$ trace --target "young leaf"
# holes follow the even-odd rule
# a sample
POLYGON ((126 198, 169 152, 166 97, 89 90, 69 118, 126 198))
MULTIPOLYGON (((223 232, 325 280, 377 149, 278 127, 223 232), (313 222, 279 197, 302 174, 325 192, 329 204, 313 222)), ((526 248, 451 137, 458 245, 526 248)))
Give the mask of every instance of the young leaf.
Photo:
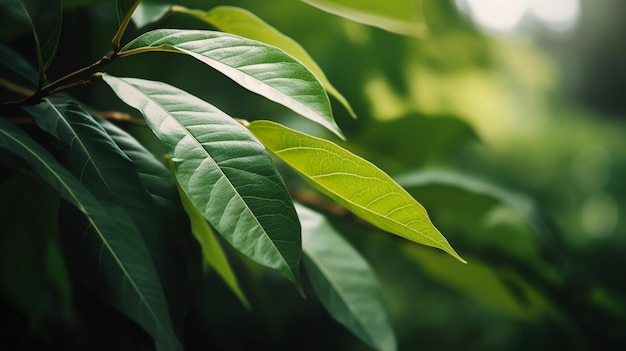
MULTIPOLYGON (((187 213, 191 222, 191 228, 192 232, 201 245, 204 263, 208 267, 213 268, 247 309, 250 309, 250 305, 240 286, 227 258, 214 232, 203 216, 194 205, 177 182, 180 198, 185 210, 187 213)), ((173 174, 173 166, 170 160, 170 167, 173 174)))
POLYGON ((163 29, 146 33, 135 39, 123 48, 120 55, 136 52, 151 51, 166 51, 183 53, 189 55, 214 68, 245 88, 275 102, 283 105, 325 127, 344 140, 344 137, 333 117, 329 100, 324 88, 315 76, 301 63, 278 48, 230 34, 212 31, 163 29))
POLYGON ((245 128, 215 107, 196 97, 164 83, 130 78, 118 78, 104 74, 103 79, 124 102, 142 112, 149 126, 166 147, 174 164, 175 174, 183 190, 206 219, 236 248, 256 262, 280 271, 298 287, 300 287, 298 268, 301 254, 300 225, 289 194, 270 157, 263 148, 245 128))
POLYGON ((157 275, 149 255, 141 237, 125 233, 110 214, 73 175, 62 166, 43 148, 18 128, 0 117, 0 147, 9 151, 23 159, 42 179, 60 193, 60 195, 84 214, 92 230, 86 232, 81 241, 84 259, 94 267, 94 273, 101 282, 100 287, 103 293, 118 303, 117 307, 145 329, 154 337, 158 347, 164 350, 183 350, 172 328, 165 298, 157 275))
POLYGON ((304 64, 320 81, 328 93, 333 96, 345 107, 352 117, 356 118, 356 115, 347 100, 343 96, 330 82, 322 70, 301 45, 291 38, 285 35, 252 13, 244 9, 231 6, 218 6, 207 12, 198 10, 193 10, 181 7, 175 7, 176 12, 187 14, 193 16, 210 24, 222 31, 265 43, 280 48, 304 64))
POLYGON ((462 262, 465 262, 454 250, 443 236, 431 222, 425 209, 385 173, 372 164, 329 141, 313 137, 269 121, 253 121, 248 128, 260 141, 278 157, 284 161, 316 188, 363 219, 384 230, 418 243, 438 248, 448 253, 462 262))
POLYGON ((303 263, 317 296, 333 318, 345 326, 358 337, 377 350, 396 350, 396 342, 376 277, 368 264, 360 254, 332 228, 323 216, 297 203, 296 208, 302 225, 303 263))
POLYGON ((367 0, 300 0, 310 5, 330 13, 347 18, 353 21, 380 28, 395 33, 415 37, 419 37, 423 35, 426 28, 422 18, 420 4, 420 0, 399 0, 389 1, 367 0))
POLYGON ((46 80, 45 73, 53 59, 58 45, 61 27, 62 11, 62 4, 61 0, 9 0, 13 2, 19 2, 31 25, 35 41, 40 77, 40 81, 46 80))

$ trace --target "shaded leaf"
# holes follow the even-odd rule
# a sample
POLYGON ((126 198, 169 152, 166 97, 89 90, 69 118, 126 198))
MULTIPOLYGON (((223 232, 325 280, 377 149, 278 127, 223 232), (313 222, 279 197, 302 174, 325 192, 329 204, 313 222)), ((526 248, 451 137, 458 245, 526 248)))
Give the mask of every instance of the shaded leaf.
POLYGON ((465 262, 454 250, 443 236, 432 224, 425 209, 402 188, 385 173, 372 164, 329 141, 304 134, 269 121, 255 121, 250 124, 249 129, 260 141, 278 157, 284 161, 316 188, 363 219, 382 229, 412 241, 441 249, 461 261, 465 262))
POLYGON ((158 51, 166 51, 183 53, 191 56, 212 67, 247 89, 280 104, 325 127, 343 139, 343 135, 333 117, 329 100, 324 88, 315 76, 301 63, 281 50, 263 43, 226 33, 212 31, 161 29, 146 33, 135 39, 125 46, 119 54, 123 56, 129 52, 158 51))
POLYGON ((332 228, 323 216, 297 203, 296 208, 302 225, 303 263, 317 296, 333 318, 345 326, 362 340, 377 350, 396 350, 396 342, 377 279, 368 264, 360 254, 332 228))
POLYGON ((301 45, 252 13, 244 9, 231 6, 218 6, 207 12, 198 10, 193 10, 177 7, 175 11, 194 16, 212 25, 222 31, 265 43, 279 48, 297 59, 309 69, 320 81, 328 93, 333 96, 345 107, 352 117, 356 118, 356 115, 347 100, 343 96, 330 82, 322 70, 301 45))
POLYGON ((176 176, 186 194, 207 220, 236 248, 256 262, 280 271, 298 287, 300 287, 298 268, 301 252, 300 226, 290 197, 268 154, 246 129, 215 107, 192 95, 164 83, 130 78, 118 78, 104 74, 103 79, 124 102, 142 112, 149 126, 166 147, 172 159, 176 176))
POLYGON ((421 0, 399 0, 389 1, 367 0, 301 0, 301 1, 325 11, 360 23, 381 28, 388 31, 414 37, 421 37, 425 32, 426 28, 422 17, 421 0))
MULTIPOLYGON (((245 295, 240 287, 236 277, 220 244, 216 235, 206 220, 194 205, 179 184, 177 184, 181 201, 188 216, 191 222, 191 228, 192 232, 200 244, 204 263, 208 267, 213 268, 247 309, 250 309, 250 305, 245 295)), ((171 169, 173 174, 173 166, 170 164, 171 169)))
POLYGON ((405 253, 408 258, 416 263, 432 278, 474 299, 496 311, 518 318, 527 319, 536 318, 543 315, 547 315, 566 325, 570 323, 553 303, 537 289, 521 278, 514 272, 505 268, 500 269, 486 263, 477 258, 472 258, 470 265, 455 265, 440 254, 417 247, 405 247, 405 253))
POLYGON ((534 202, 526 196, 507 190, 496 185, 474 177, 449 171, 410 171, 393 178, 412 195, 420 199, 440 225, 448 233, 448 237, 464 247, 466 251, 484 256, 495 257, 504 262, 514 262, 521 267, 531 268, 531 272, 555 282, 563 280, 562 274, 556 269, 560 259, 564 255, 560 240, 551 230, 534 202))
POLYGON ((122 230, 111 215, 71 173, 64 168, 44 149, 18 128, 0 117, 0 146, 22 158, 43 180, 59 192, 62 198, 66 199, 85 215, 92 230, 86 232, 80 240, 85 261, 95 266, 94 273, 103 282, 100 286, 112 300, 120 303, 123 311, 144 328, 154 337, 159 348, 165 350, 181 350, 182 348, 172 329, 167 306, 159 280, 143 240, 139 236, 129 235, 122 230))
POLYGON ((135 6, 135 2, 141 1, 139 0, 116 0, 117 6, 117 11, 118 21, 121 23, 127 15, 130 10, 135 6))
POLYGON ((134 201, 141 200, 145 206, 139 209, 130 204, 129 209, 135 207, 133 217, 137 223, 141 223, 140 230, 145 240, 164 287, 174 325, 179 335, 183 334, 184 321, 186 317, 192 286, 199 276, 200 256, 194 241, 190 233, 190 224, 181 206, 174 181, 162 162, 160 162, 132 136, 111 123, 103 119, 96 120, 116 144, 132 162, 136 171, 138 179, 133 176, 125 181, 134 183, 138 190, 142 188, 152 197, 151 202, 140 194, 134 201))
POLYGON ((61 27, 62 17, 62 4, 61 0, 9 0, 12 1, 19 1, 31 25, 35 41, 37 54, 37 60, 39 68, 40 82, 45 80, 45 72, 53 60, 58 45, 61 27))
POLYGON ((31 326, 36 330, 42 327, 46 316, 58 309, 66 313, 71 311, 72 303, 72 294, 68 271, 60 251, 57 215, 59 199, 59 195, 30 173, 18 172, 0 184, 0 218, 2 225, 2 233, 0 241, 0 283, 4 296, 8 299, 28 317, 31 326))
POLYGON ((2 92, 2 99, 6 101, 13 99, 23 98, 32 95, 38 87, 38 74, 36 69, 29 65, 27 60, 10 48, 0 43, 0 92, 2 92))

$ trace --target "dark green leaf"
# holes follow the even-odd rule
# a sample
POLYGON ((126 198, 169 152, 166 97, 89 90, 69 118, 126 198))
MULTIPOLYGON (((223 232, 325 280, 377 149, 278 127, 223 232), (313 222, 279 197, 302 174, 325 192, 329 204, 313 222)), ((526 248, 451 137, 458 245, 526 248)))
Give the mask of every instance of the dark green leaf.
POLYGON ((135 2, 139 1, 141 0, 116 0, 117 4, 117 11, 118 21, 121 23, 135 4, 135 2))
POLYGON ((59 195, 31 174, 20 171, 0 184, 0 220, 2 224, 2 234, 0 238, 0 285, 5 296, 28 317, 30 323, 36 330, 40 328, 45 316, 61 306, 65 313, 70 313, 72 304, 72 295, 68 272, 60 251, 57 215, 59 200, 59 195))
POLYGON ((333 229, 323 216, 301 205, 295 204, 302 226, 303 262, 317 296, 328 311, 335 319, 368 344, 378 350, 396 350, 396 342, 382 296, 378 282, 369 265, 359 253, 333 229))
POLYGON ((174 164, 176 176, 186 194, 203 215, 233 246, 257 262, 280 271, 296 285, 300 286, 298 268, 301 252, 300 226, 292 202, 283 182, 276 170, 269 155, 247 130, 228 116, 211 105, 181 90, 163 83, 129 78, 117 78, 104 74, 103 79, 124 102, 142 112, 149 126, 166 147, 174 164))
POLYGON ((33 34, 35 39, 40 76, 40 80, 45 80, 45 72, 54 58, 58 44, 61 29, 62 17, 62 4, 61 0, 9 0, 19 2, 27 16, 32 28, 33 34))
POLYGON ((382 229, 412 241, 441 249, 460 261, 465 262, 454 250, 445 238, 431 222, 425 209, 389 176, 372 164, 329 141, 308 135, 269 121, 253 121, 248 128, 264 145, 296 171, 313 186, 366 221, 382 229))
POLYGON ((127 209, 135 208, 134 218, 146 242, 160 278, 163 284, 176 330, 181 336, 193 282, 197 281, 200 265, 200 256, 193 238, 190 234, 191 228, 180 203, 175 182, 163 164, 159 161, 133 137, 124 131, 106 120, 98 119, 98 121, 117 145, 128 157, 133 162, 140 184, 134 176, 124 181, 133 183, 138 189, 143 188, 152 198, 152 202, 137 193, 137 199, 122 199, 122 203, 143 201, 142 208, 128 204, 127 209))
MULTIPOLYGON (((118 146, 105 130, 89 113, 76 103, 62 98, 51 98, 36 106, 27 108, 33 116, 37 125, 57 138, 67 158, 74 173, 100 202, 115 214, 115 219, 128 235, 142 235, 162 282, 167 285, 166 294, 175 328, 182 335, 183 326, 189 292, 184 256, 179 250, 180 246, 175 244, 176 238, 188 232, 183 224, 183 232, 177 232, 177 227, 171 228, 177 222, 169 223, 165 220, 175 220, 169 212, 170 208, 157 208, 154 200, 143 186, 134 163, 128 157, 118 146)), ((146 155, 147 151, 139 156, 140 149, 135 148, 133 155, 140 165, 150 162, 146 155)), ((172 180, 166 172, 165 179, 159 179, 158 174, 152 174, 153 181, 160 181, 164 192, 167 187, 167 182, 172 180)), ((130 135, 122 139, 123 132, 109 125, 109 130, 114 130, 117 137, 128 147, 130 135)), ((149 157, 154 158, 149 152, 149 157)))
POLYGON ((0 117, 0 146, 22 158, 41 178, 59 192, 61 196, 72 204, 85 215, 91 229, 80 238, 83 258, 86 265, 90 265, 95 278, 102 283, 99 287, 105 295, 146 330, 154 337, 158 345, 164 349, 180 350, 181 346, 173 331, 163 291, 146 247, 141 237, 124 231, 119 225, 118 220, 111 215, 75 177, 64 168, 44 149, 19 129, 0 117))
POLYGON ((0 43, 0 91, 2 92, 3 100, 7 101, 10 99, 15 100, 29 96, 33 94, 37 88, 38 84, 38 79, 37 70, 30 66, 27 61, 20 55, 8 47, 0 43))
POLYGON ((212 31, 161 29, 143 34, 124 47, 120 55, 134 51, 165 51, 185 53, 214 68, 245 88, 262 96, 283 105, 325 127, 343 139, 343 135, 333 117, 329 100, 324 88, 315 76, 301 63, 281 50, 269 45, 230 34, 212 31))
POLYGON ((216 235, 204 217, 191 201, 178 183, 179 195, 182 203, 186 212, 191 222, 191 228, 194 235, 200 244, 202 250, 203 260, 206 267, 213 268, 247 309, 250 309, 250 305, 246 297, 241 288, 216 235))

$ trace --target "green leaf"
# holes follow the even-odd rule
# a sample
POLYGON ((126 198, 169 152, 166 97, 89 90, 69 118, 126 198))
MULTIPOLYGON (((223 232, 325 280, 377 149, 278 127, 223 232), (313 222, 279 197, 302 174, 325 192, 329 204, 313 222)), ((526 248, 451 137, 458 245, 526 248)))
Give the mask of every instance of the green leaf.
POLYGON ((333 318, 345 326, 358 337, 377 350, 396 350, 396 342, 379 285, 374 273, 363 257, 346 241, 336 232, 323 216, 301 205, 295 204, 302 226, 302 238, 304 258, 303 263, 317 296, 333 318))
POLYGON ((226 33, 212 31, 161 29, 146 33, 135 39, 122 49, 121 56, 129 52, 158 51, 166 51, 183 53, 191 56, 212 67, 247 89, 280 104, 325 127, 341 138, 345 139, 333 117, 329 100, 324 88, 316 77, 301 63, 278 48, 259 42, 226 33))
POLYGON ((24 172, 17 172, 0 184, 0 219, 3 231, 0 237, 0 284, 4 296, 9 300, 27 316, 31 326, 38 331, 46 315, 61 304, 66 313, 71 311, 72 304, 71 289, 67 268, 61 254, 58 231, 58 213, 59 195, 30 173, 24 172))
POLYGON ((153 1, 148 2, 143 0, 136 9, 133 14, 132 19, 135 24, 139 29, 147 25, 158 21, 168 14, 172 6, 171 4, 165 2, 153 1))
POLYGON ((91 229, 80 239, 85 261, 92 266, 97 279, 102 282, 99 287, 103 290, 103 294, 120 303, 121 310, 126 313, 154 337, 158 347, 163 350, 181 350, 182 348, 172 329, 166 302, 159 280, 143 240, 138 236, 128 235, 117 225, 117 221, 109 213, 73 175, 59 164, 49 153, 17 127, 8 122, 4 118, 0 118, 0 146, 23 159, 43 180, 59 192, 61 196, 72 204, 85 215, 91 229))
POLYGON ((434 279, 450 287, 456 292, 460 292, 500 313, 523 319, 534 318, 543 315, 547 315, 564 324, 571 323, 542 292, 520 277, 514 272, 505 268, 499 268, 473 257, 469 265, 455 265, 436 252, 425 250, 419 247, 405 247, 405 253, 408 259, 417 263, 424 272, 434 279))
POLYGON ((117 6, 117 13, 118 21, 121 23, 127 15, 130 10, 135 6, 135 2, 139 1, 137 0, 116 0, 117 6))
POLYGON ((443 236, 431 222, 425 209, 402 188, 385 173, 372 164, 329 141, 304 134, 269 121, 255 121, 250 124, 249 129, 263 144, 316 188, 363 219, 381 229, 418 243, 438 248, 448 253, 462 262, 465 262, 454 250, 443 236))
POLYGON ((398 0, 390 1, 368 0, 301 0, 301 1, 325 11, 351 20, 357 22, 376 27, 395 33, 415 37, 420 37, 424 35, 426 29, 424 21, 422 18, 421 0, 398 0))
POLYGON ((19 2, 31 25, 35 41, 40 77, 40 82, 45 80, 45 72, 51 63, 53 59, 58 45, 61 28, 62 16, 62 4, 61 0, 9 0, 19 2))
POLYGON ((207 12, 198 10, 193 10, 176 6, 176 12, 187 14, 198 18, 212 25, 222 31, 265 43, 279 48, 297 59, 309 69, 320 81, 328 93, 333 96, 345 107, 352 117, 356 118, 356 115, 347 100, 343 96, 330 82, 322 70, 301 45, 252 13, 244 9, 231 6, 218 6, 207 12))
POLYGON ((18 82, 28 86, 29 89, 37 89, 37 71, 28 62, 25 58, 7 46, 0 42, 0 66, 2 74, 2 78, 6 79, 15 76, 18 82))
POLYGON ((174 164, 175 174, 181 186, 196 207, 222 236, 244 254, 259 263, 278 270, 300 288, 298 268, 301 252, 300 225, 289 194, 270 157, 263 148, 245 128, 215 107, 196 97, 164 83, 130 78, 118 78, 104 74, 103 79, 124 102, 142 112, 149 126, 166 147, 174 164))
POLYGON ((138 189, 142 188, 151 196, 152 202, 142 197, 143 207, 135 210, 133 217, 137 223, 141 223, 139 228, 149 249, 163 285, 176 331, 182 335, 192 288, 199 276, 200 258, 200 253, 192 236, 189 221, 180 203, 175 182, 163 164, 156 159, 153 154, 142 146, 135 138, 106 120, 98 119, 97 121, 105 130, 117 145, 132 162, 136 171, 140 184, 137 183, 134 176, 124 181, 131 182, 138 189))
MULTIPOLYGON (((247 309, 250 309, 250 305, 240 286, 227 258, 214 232, 203 216, 194 205, 177 182, 181 202, 191 222, 191 228, 192 232, 200 244, 202 249, 203 259, 206 266, 214 269, 240 301, 247 309)), ((172 173, 174 172, 173 167, 170 160, 170 165, 172 173)))

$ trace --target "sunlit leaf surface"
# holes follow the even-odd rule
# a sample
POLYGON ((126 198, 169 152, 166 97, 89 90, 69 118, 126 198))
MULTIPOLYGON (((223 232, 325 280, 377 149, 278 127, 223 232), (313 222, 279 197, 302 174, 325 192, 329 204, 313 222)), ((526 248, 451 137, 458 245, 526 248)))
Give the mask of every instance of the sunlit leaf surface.
POLYGON ((333 96, 347 109, 351 116, 356 117, 355 113, 350 105, 343 95, 332 85, 322 70, 301 45, 252 13, 244 9, 230 6, 219 6, 212 9, 209 12, 176 7, 178 12, 184 13, 198 18, 208 23, 222 31, 265 43, 280 48, 297 59, 307 67, 311 72, 315 74, 329 94, 333 96))
POLYGON ((293 204, 282 180, 276 170, 270 157, 263 148, 243 126, 213 106, 196 97, 165 83, 104 75, 104 80, 123 101, 142 112, 149 126, 166 147, 171 157, 177 178, 186 194, 203 215, 233 246, 257 262, 280 271, 296 285, 300 286, 298 268, 301 252, 300 226, 293 204))
POLYGON ((190 30, 160 29, 143 34, 124 47, 119 55, 124 55, 128 52, 155 51, 166 51, 183 53, 191 56, 212 67, 247 89, 291 109, 301 115, 327 128, 343 139, 343 134, 334 120, 329 100, 324 88, 317 78, 301 63, 281 50, 263 43, 226 33, 212 31, 190 30))
POLYGON ((415 242, 441 249, 463 262, 462 258, 458 255, 443 236, 431 222, 425 209, 385 173, 372 164, 329 141, 308 135, 269 121, 254 121, 249 127, 250 131, 271 151, 295 170, 315 187, 363 219, 382 229, 415 242))

